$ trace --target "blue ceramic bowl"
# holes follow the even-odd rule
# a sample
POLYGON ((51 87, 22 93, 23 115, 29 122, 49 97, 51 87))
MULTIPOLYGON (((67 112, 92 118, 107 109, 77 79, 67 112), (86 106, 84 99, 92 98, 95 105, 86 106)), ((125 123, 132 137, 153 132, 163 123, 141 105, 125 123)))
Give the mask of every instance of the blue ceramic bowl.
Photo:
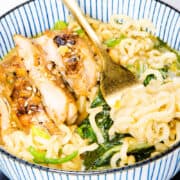
MULTIPOLYGON (((102 180, 106 179, 108 180, 133 179, 153 180, 151 179, 165 180, 169 179, 175 175, 180 169, 180 142, 162 154, 131 166, 127 166, 122 168, 91 172, 77 171, 65 171, 52 169, 32 164, 17 158, 1 149, 0 150, 0 169, 5 175, 11 179, 42 180, 50 179, 75 180, 102 180)), ((78 3, 85 13, 93 17, 104 21, 108 21, 111 14, 125 14, 137 19, 145 18, 151 20, 157 29, 157 35, 175 49, 180 50, 180 15, 178 11, 167 5, 159 1, 153 0, 79 0, 78 3)), ((60 19, 66 21, 69 13, 59 0, 31 0, 15 8, 8 12, 0 18, 0 58, 2 58, 10 49, 14 47, 13 36, 15 34, 22 34, 30 37, 52 27, 55 22, 60 19)))

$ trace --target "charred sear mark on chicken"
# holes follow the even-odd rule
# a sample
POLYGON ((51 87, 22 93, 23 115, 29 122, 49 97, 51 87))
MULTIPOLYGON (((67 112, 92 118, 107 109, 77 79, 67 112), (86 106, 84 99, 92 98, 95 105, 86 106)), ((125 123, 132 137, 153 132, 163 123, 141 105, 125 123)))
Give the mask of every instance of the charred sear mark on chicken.
MULTIPOLYGON (((77 118, 77 109, 75 101, 73 97, 67 89, 66 89, 62 79, 58 78, 59 80, 57 83, 57 77, 52 74, 48 69, 47 65, 48 61, 55 59, 50 56, 44 51, 43 47, 38 44, 34 43, 37 42, 27 38, 17 35, 14 38, 14 39, 18 48, 18 53, 20 57, 24 57, 23 63, 27 71, 28 70, 29 70, 29 74, 28 74, 30 78, 41 94, 41 98, 43 106, 45 109, 49 118, 53 120, 54 121, 56 125, 60 124, 64 122, 67 122, 67 124, 71 124, 75 122, 77 118), (40 65, 36 65, 34 62, 39 58, 37 57, 41 57, 40 61, 40 65)), ((53 50, 55 45, 53 42, 54 46, 50 47, 48 45, 48 51, 51 47, 53 50)), ((44 44, 45 40, 41 38, 41 42, 44 44)))
MULTIPOLYGON (((83 38, 76 34, 68 30, 62 31, 47 31, 42 34, 44 35, 32 40, 42 48, 45 53, 45 61, 48 62, 53 61, 57 66, 55 69, 61 73, 63 79, 69 84, 70 88, 74 91, 77 96, 87 96, 92 88, 96 85, 98 74, 97 70, 98 68, 94 56, 94 50, 89 44, 88 40, 83 38)), ((47 69, 52 73, 50 65, 47 69)))
POLYGON ((70 75, 77 74, 79 74, 78 73, 82 67, 82 63, 80 59, 79 51, 78 51, 76 46, 74 46, 78 40, 78 36, 73 34, 63 33, 65 34, 56 35, 53 40, 55 44, 59 47, 59 51, 63 59, 62 60, 65 67, 65 73, 70 75))
POLYGON ((75 56, 70 57, 72 56, 68 57, 67 56, 64 60, 64 63, 66 68, 66 72, 70 75, 71 74, 76 74, 80 71, 82 64, 79 60, 79 57, 75 56))
POLYGON ((55 62, 51 61, 49 61, 46 66, 48 70, 52 72, 55 68, 56 70, 56 66, 55 62))
POLYGON ((11 97, 13 101, 16 106, 16 112, 18 117, 25 114, 32 114, 38 112, 42 109, 40 93, 39 92, 36 88, 31 86, 30 82, 24 78, 18 78, 15 83, 14 88, 12 92, 11 97))
POLYGON ((55 36, 53 40, 54 40, 54 41, 58 47, 62 45, 66 45, 70 44, 71 45, 75 45, 76 44, 76 40, 77 36, 72 34, 63 34, 55 36))

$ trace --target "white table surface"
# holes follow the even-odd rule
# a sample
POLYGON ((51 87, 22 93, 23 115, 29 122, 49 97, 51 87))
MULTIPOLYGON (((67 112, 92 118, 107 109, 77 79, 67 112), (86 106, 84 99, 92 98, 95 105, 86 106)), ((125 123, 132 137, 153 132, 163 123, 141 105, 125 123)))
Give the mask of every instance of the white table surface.
MULTIPOLYGON (((0 0, 0 16, 9 10, 18 5, 22 3, 28 1, 26 0, 0 0)), ((175 8, 180 10, 180 0, 161 0, 171 5, 172 6, 176 7, 175 8)))

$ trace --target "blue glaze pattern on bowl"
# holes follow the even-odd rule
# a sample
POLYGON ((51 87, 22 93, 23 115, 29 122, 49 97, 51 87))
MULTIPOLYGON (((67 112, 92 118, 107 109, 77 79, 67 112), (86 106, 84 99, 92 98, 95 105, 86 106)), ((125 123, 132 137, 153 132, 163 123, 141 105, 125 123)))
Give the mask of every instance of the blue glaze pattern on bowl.
MULTIPOLYGON (((153 180, 151 179, 165 180, 169 179, 175 175, 180 169, 180 143, 178 143, 162 154, 131 166, 120 168, 100 171, 88 172, 78 171, 80 172, 70 171, 65 171, 52 169, 32 164, 23 160, 19 159, 0 148, 0 169, 5 175, 11 179, 42 180, 50 179, 73 180, 117 180, 132 179, 153 180)), ((157 30, 156 35, 168 43, 172 47, 180 51, 180 15, 178 11, 159 1, 153 0, 78 0, 79 5, 84 12, 90 16, 107 22, 112 14, 124 14, 136 19, 141 19, 143 18, 148 19, 153 22, 157 30)), ((14 47, 13 36, 15 34, 22 34, 26 36, 31 37, 47 29, 52 28, 54 23, 58 20, 67 20, 69 13, 62 3, 58 0, 31 0, 19 6, 8 12, 0 18, 0 58, 2 58, 10 49, 14 47)))

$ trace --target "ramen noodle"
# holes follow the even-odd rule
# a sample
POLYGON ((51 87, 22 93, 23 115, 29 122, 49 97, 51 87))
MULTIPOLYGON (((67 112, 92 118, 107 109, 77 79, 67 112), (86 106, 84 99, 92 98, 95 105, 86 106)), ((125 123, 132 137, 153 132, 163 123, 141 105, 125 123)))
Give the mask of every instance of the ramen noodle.
POLYGON ((101 68, 101 58, 97 50, 81 27, 73 18, 69 17, 69 23, 58 21, 52 30, 48 30, 33 38, 26 38, 20 35, 14 36, 16 46, 4 59, 0 65, 0 112, 1 116, 0 133, 1 147, 16 156, 30 162, 53 168, 68 170, 90 170, 115 168, 133 164, 156 155, 166 150, 180 140, 180 81, 179 77, 180 71, 180 56, 178 51, 174 50, 161 40, 155 36, 155 27, 147 20, 134 20, 129 17, 121 15, 112 15, 108 24, 88 17, 89 22, 106 48, 113 61, 129 69, 139 79, 139 85, 125 90, 116 99, 114 105, 110 108, 104 99, 99 89, 99 83, 101 68))

